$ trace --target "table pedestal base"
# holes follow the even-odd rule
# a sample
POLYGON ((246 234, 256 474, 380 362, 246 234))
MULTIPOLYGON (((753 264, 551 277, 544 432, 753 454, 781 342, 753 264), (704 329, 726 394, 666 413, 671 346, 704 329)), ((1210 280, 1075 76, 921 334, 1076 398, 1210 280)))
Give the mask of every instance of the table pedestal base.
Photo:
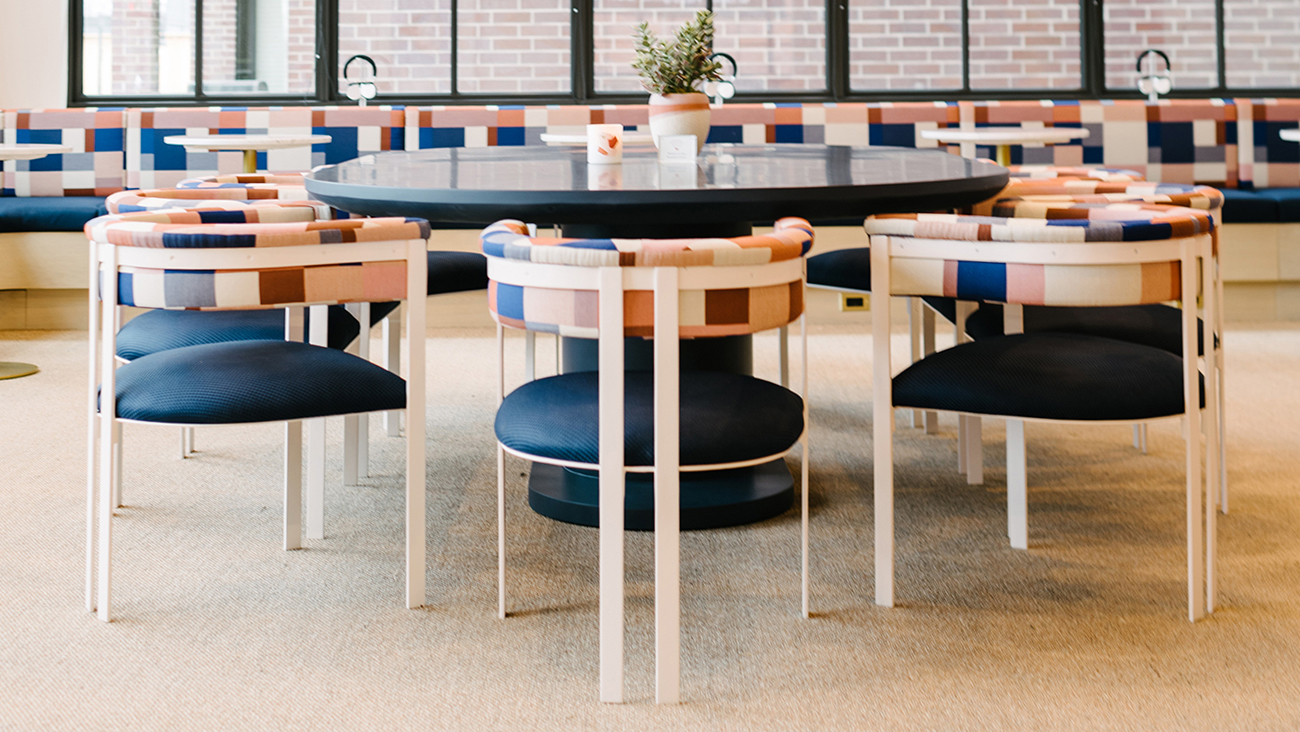
POLYGON ((36 373, 40 370, 36 365, 32 364, 16 362, 0 362, 0 380, 15 378, 31 375, 36 373))
MULTIPOLYGON (((754 467, 712 472, 681 473, 681 530, 718 528, 758 522, 784 513, 793 503, 793 478, 783 458, 754 467)), ((559 521, 586 526, 598 526, 598 479, 595 473, 534 462, 529 479, 529 505, 537 513, 559 521)), ((653 473, 628 473, 626 477, 625 506, 625 526, 626 530, 649 531, 654 530, 653 473)))

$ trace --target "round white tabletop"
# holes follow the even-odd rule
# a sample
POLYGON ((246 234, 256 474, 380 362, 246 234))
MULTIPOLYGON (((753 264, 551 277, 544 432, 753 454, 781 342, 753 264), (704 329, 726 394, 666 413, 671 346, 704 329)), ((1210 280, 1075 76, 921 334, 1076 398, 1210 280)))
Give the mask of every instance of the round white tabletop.
POLYGON ((1004 166, 1010 165, 1010 145, 1040 143, 1044 144, 1063 143, 1078 139, 1087 139, 1091 132, 1084 128, 1045 127, 1037 128, 1013 127, 983 127, 972 129, 946 128, 921 130, 920 135, 926 139, 931 139, 946 143, 971 143, 993 145, 997 146, 997 162, 1004 166))
POLYGON ((17 144, 0 144, 0 160, 29 160, 41 158, 51 154, 71 153, 74 149, 69 145, 55 144, 19 143, 17 144))
MULTIPOLYGON (((15 144, 0 144, 0 160, 31 160, 41 158, 51 154, 70 153, 74 149, 70 146, 58 144, 19 143, 15 144)), ((27 376, 35 373, 39 370, 37 366, 33 364, 19 362, 0 362, 0 380, 27 376)))
POLYGON ((176 135, 164 137, 164 143, 183 146, 191 152, 228 151, 244 151, 244 173, 256 173, 256 151, 299 147, 332 142, 332 136, 321 134, 233 134, 229 135, 176 135))
POLYGON ((1290 129, 1286 129, 1280 130, 1279 135, 1280 138, 1287 141, 1300 142, 1300 128, 1294 128, 1290 129))

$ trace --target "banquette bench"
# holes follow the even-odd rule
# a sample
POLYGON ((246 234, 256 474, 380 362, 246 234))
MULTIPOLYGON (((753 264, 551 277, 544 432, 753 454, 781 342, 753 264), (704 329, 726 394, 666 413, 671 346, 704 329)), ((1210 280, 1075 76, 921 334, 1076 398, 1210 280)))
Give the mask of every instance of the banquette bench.
MULTIPOLYGON (((323 133, 334 139, 326 145, 259 153, 258 168, 277 172, 300 171, 373 152, 437 147, 538 145, 543 132, 578 132, 588 123, 603 122, 642 127, 648 123, 646 105, 609 106, 325 107, 95 108, 52 110, 5 110, 0 125, 2 142, 54 142, 70 145, 75 152, 31 161, 6 161, 0 200, 0 291, 84 287, 86 252, 80 226, 103 210, 103 197, 120 189, 168 187, 187 177, 241 171, 241 153, 191 153, 162 141, 165 136, 189 133, 323 133)), ((1013 124, 1087 127, 1088 139, 1051 147, 1013 147, 1013 163, 1070 165, 1093 164, 1138 170, 1154 181, 1209 184, 1225 190, 1223 243, 1225 279, 1237 282, 1300 282, 1300 145, 1280 140, 1279 129, 1300 126, 1300 99, 1163 100, 1153 105, 1141 100, 806 104, 729 104, 713 111, 710 142, 811 143, 937 147, 918 133, 923 129, 1013 124)), ((976 155, 991 157, 992 149, 977 148, 976 155)), ((18 327, 0 316, 0 327, 18 327)))

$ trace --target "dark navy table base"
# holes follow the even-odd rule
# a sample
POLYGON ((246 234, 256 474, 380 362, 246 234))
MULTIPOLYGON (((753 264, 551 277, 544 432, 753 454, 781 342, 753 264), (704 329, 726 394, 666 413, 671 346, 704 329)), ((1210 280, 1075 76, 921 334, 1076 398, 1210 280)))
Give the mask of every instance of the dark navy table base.
MULTIPOLYGON (((772 462, 748 468, 709 472, 681 473, 680 529, 687 530, 718 528, 758 522, 784 513, 794 502, 793 478, 783 458, 772 462)), ((537 513, 559 521, 586 526, 598 526, 598 478, 596 473, 537 463, 531 465, 529 484, 529 505, 537 513)), ((649 532, 654 529, 653 473, 628 473, 625 485, 625 529, 649 532)))

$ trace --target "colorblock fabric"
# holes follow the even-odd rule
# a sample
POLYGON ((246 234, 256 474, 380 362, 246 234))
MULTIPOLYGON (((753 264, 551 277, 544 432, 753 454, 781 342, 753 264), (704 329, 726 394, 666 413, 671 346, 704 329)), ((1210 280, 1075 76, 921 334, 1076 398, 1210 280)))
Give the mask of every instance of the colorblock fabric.
POLYGON ((121 108, 86 108, 82 109, 21 109, 4 111, 0 141, 9 144, 37 143, 69 145, 73 152, 46 156, 35 160, 4 162, 3 188, 0 195, 22 197, 68 197, 105 196, 123 189, 125 176, 125 110, 121 108))
POLYGON ((1134 170, 1086 166, 1024 165, 1013 165, 1008 168, 1012 179, 1061 179, 1074 178, 1098 180, 1108 182, 1133 182, 1145 180, 1142 174, 1134 170))
MULTIPOLYGON (((954 258, 934 259, 891 257, 891 286, 895 295, 937 296, 971 300, 1057 306, 1117 306, 1165 302, 1181 298, 1180 265, 1178 261, 1130 264, 1052 265, 961 261, 959 249, 954 248, 954 258)), ((1029 219, 936 214, 902 214, 871 216, 864 225, 868 234, 971 242, 988 241, 1040 244, 1163 240, 1210 233, 1214 226, 1205 212, 1147 204, 1078 204, 1073 212, 1079 218, 1029 219)))
POLYGON ((501 220, 485 229, 480 237, 484 255, 540 263, 595 267, 610 266, 736 266, 762 264, 796 258, 805 255, 811 248, 814 236, 811 224, 797 217, 777 220, 773 234, 729 238, 687 239, 577 239, 528 237, 526 224, 513 220, 501 220))
MULTIPOLYGON (((576 266, 733 266, 763 264, 803 257, 813 244, 812 226, 802 219, 790 218, 778 220, 773 234, 729 239, 613 240, 529 238, 524 225, 516 221, 503 221, 486 228, 481 236, 486 256, 540 263, 576 266)), ((749 334, 788 324, 803 313, 803 283, 802 279, 770 286, 682 291, 679 296, 679 333, 681 337, 706 337, 749 334)), ((598 295, 593 291, 521 286, 490 281, 488 286, 489 308, 495 320, 505 326, 593 339, 598 336, 598 295)), ((629 291, 624 293, 624 327, 626 336, 652 336, 654 332, 653 291, 629 291)))
MULTIPOLYGON (((104 241, 104 227, 117 222, 168 224, 236 224, 307 222, 329 219, 322 215, 322 204, 304 202, 251 204, 238 201, 194 201, 191 206, 160 207, 134 211, 123 211, 94 219, 84 227, 89 238, 104 241)), ((166 201, 170 199, 145 199, 145 203, 157 200, 166 201)))
POLYGON ((321 165, 342 162, 369 153, 403 149, 404 108, 381 105, 365 107, 254 107, 148 108, 129 109, 127 115, 128 153, 126 163, 127 186, 133 188, 157 188, 174 185, 187 178, 242 172, 242 151, 191 152, 163 141, 166 136, 187 134, 326 134, 332 137, 332 142, 305 147, 258 152, 258 169, 295 173, 321 165))
MULTIPOLYGON (((278 199, 216 199, 157 197, 148 192, 127 191, 119 194, 107 205, 109 212, 119 214, 165 210, 174 210, 194 209, 235 211, 250 208, 269 208, 293 205, 309 207, 315 211, 315 217, 319 219, 350 218, 348 214, 319 201, 286 201, 278 199)), ((174 189, 163 189, 164 193, 174 189)))
POLYGON ((87 224, 86 232, 93 240, 116 245, 155 248, 234 248, 300 246, 361 241, 387 241, 429 239, 430 229, 428 222, 421 219, 393 217, 282 223, 260 223, 261 210, 253 208, 224 213, 244 221, 211 224, 189 223, 185 217, 202 212, 160 212, 125 216, 117 220, 105 221, 105 217, 87 224), (166 222, 153 220, 157 217, 168 218, 166 222), (177 217, 186 222, 175 223, 177 217))
POLYGON ((270 268, 247 270, 186 271, 122 267, 119 276, 119 304, 147 308, 214 310, 252 309, 304 304, 330 304, 354 302, 379 302, 405 299, 406 267, 404 261, 395 261, 303 267, 270 268))
POLYGON ((304 176, 300 174, 257 174, 241 174, 206 176, 185 179, 177 183, 175 187, 183 189, 199 188, 244 187, 293 187, 300 188, 304 187, 304 176))

